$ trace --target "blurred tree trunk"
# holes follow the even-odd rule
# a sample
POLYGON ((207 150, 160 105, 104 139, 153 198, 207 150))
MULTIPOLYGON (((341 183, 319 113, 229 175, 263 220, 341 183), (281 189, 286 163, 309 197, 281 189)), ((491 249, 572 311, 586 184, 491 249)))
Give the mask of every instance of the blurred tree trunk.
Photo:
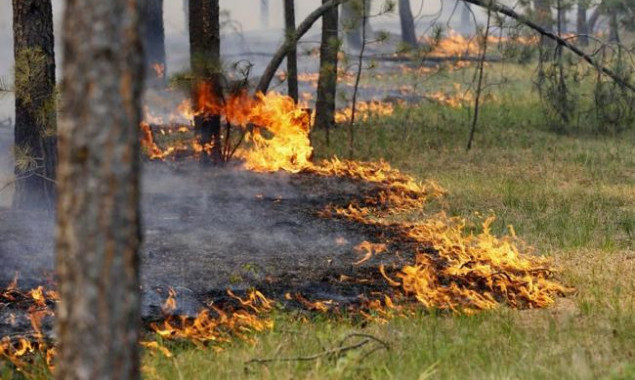
MULTIPOLYGON (((335 110, 338 56, 339 49, 338 30, 338 11, 337 7, 333 7, 324 13, 322 20, 322 34, 320 50, 320 69, 318 82, 316 108, 316 127, 326 129, 327 139, 328 144, 330 130, 335 124, 335 110)), ((323 4, 328 3, 328 0, 322 0, 323 4)))
POLYGON ((139 352, 140 303, 138 269, 138 251, 141 240, 139 214, 139 132, 144 65, 140 21, 143 10, 138 0, 67 0, 64 29, 64 68, 63 103, 60 121, 59 148, 60 154, 56 249, 61 301, 57 310, 57 335, 59 342, 59 356, 56 361, 56 379, 135 379, 140 377, 139 352))
POLYGON ((576 33, 580 36, 577 40, 581 46, 588 46, 589 42, 588 36, 589 32, 587 21, 587 15, 588 5, 586 0, 579 0, 577 7, 577 28, 576 33))
MULTIPOLYGON (((211 96, 220 101, 222 97, 220 50, 220 17, 219 0, 190 0, 189 9, 189 25, 191 66, 194 78, 193 87, 193 106, 197 108, 199 92, 205 88, 212 91, 211 96)), ((221 122, 220 115, 202 114, 195 117, 195 127, 200 132, 200 145, 212 144, 211 152, 203 151, 201 162, 205 164, 213 163, 219 165, 222 161, 221 122)))
POLYGON ((597 22, 602 14, 602 6, 597 6, 588 18, 587 24, 588 32, 591 34, 593 34, 595 30, 597 22))
POLYGON ((163 0, 146 0, 145 19, 145 30, 144 35, 146 66, 146 79, 152 84, 165 84, 167 69, 166 60, 165 37, 163 14, 163 0))
POLYGON ((13 22, 15 73, 15 174, 17 178, 13 206, 17 208, 45 208, 52 209, 55 201, 55 174, 57 159, 56 136, 57 130, 56 117, 55 68, 53 20, 51 0, 13 0, 13 22))
POLYGON ((399 0, 399 12, 401 28, 402 38, 402 42, 410 46, 417 46, 417 40, 414 21, 411 8, 410 0, 399 0))
POLYGON ((554 25, 552 14, 550 0, 535 0, 534 4, 536 16, 536 23, 540 26, 547 31, 552 32, 553 30, 553 23, 554 25))
POLYGON ((260 0, 260 16, 261 28, 264 29, 268 29, 269 27, 269 20, 270 16, 269 7, 269 0, 260 0))
POLYGON ((368 15, 370 14, 371 6, 371 0, 350 0, 342 4, 340 21, 346 44, 349 49, 360 50, 362 45, 362 31, 361 24, 362 20, 366 19, 366 31, 367 35, 372 35, 372 30, 368 15), (362 13, 363 9, 366 9, 366 18, 362 13))
POLYGON ((610 9, 608 14, 609 18, 609 42, 618 43, 620 43, 619 28, 619 24, 617 14, 617 10, 615 9, 610 9))
MULTIPOLYGON (((298 84, 297 59, 297 50, 295 43, 287 55, 287 70, 288 94, 297 104, 299 95, 298 84)), ((284 0, 285 22, 285 30, 287 39, 293 38, 296 33, 295 11, 294 0, 284 0)))
POLYGON ((557 3, 558 4, 557 9, 557 16, 558 30, 561 35, 567 33, 568 31, 568 27, 567 22, 568 24, 567 15, 567 10, 568 6, 565 4, 563 4, 563 0, 558 0, 557 3))

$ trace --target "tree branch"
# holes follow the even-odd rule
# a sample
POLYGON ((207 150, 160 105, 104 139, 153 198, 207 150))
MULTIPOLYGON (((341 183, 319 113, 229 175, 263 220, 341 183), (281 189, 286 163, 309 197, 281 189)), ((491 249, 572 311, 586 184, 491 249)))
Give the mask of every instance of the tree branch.
POLYGON ((492 0, 462 0, 465 2, 503 14, 534 30, 543 36, 553 40, 559 45, 565 47, 572 52, 580 57, 593 66, 598 70, 612 79, 620 86, 635 92, 635 86, 630 82, 628 78, 623 78, 609 68, 602 66, 590 56, 574 45, 569 42, 565 39, 552 32, 548 31, 525 16, 518 13, 512 9, 504 5, 499 4, 492 0))
POLYGON ((298 26, 294 35, 288 36, 282 46, 278 49, 265 70, 255 90, 256 93, 266 93, 275 74, 275 73, 289 52, 295 47, 298 42, 311 28, 316 21, 323 16, 323 14, 332 8, 340 5, 349 0, 331 0, 318 8, 308 15, 304 21, 298 26))

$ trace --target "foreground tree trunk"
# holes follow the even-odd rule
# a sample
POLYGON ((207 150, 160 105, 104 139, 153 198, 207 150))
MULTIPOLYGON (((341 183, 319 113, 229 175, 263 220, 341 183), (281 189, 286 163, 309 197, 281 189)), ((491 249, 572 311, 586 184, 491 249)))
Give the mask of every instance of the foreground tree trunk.
MULTIPOLYGON (((220 50, 220 17, 219 0, 190 0, 189 9, 189 23, 191 67, 194 76, 193 89, 193 104, 196 109, 200 91, 211 91, 213 96, 220 100, 222 96, 220 50)), ((201 145, 212 145, 211 152, 204 150, 200 161, 204 164, 214 163, 219 165, 222 161, 221 122, 220 115, 201 114, 195 118, 195 127, 199 131, 201 145)))
POLYGON ((17 178, 13 203, 14 207, 22 209, 31 208, 53 208, 55 195, 55 174, 57 158, 56 135, 55 59, 54 50, 53 18, 51 0, 13 0, 13 21, 15 72, 15 148, 16 156, 15 174, 17 178))
POLYGON ((140 243, 139 200, 139 147, 138 132, 141 115, 140 102, 144 71, 140 21, 141 8, 138 0, 67 0, 64 30, 64 88, 59 140, 60 162, 58 173, 59 189, 56 238, 57 262, 61 300, 56 313, 59 354, 56 364, 56 379, 139 379, 139 351, 140 304, 138 270, 138 251, 140 243))
POLYGON ((150 84, 165 84, 167 70, 166 59, 164 20, 163 19, 163 0, 146 0, 146 4, 144 16, 145 26, 144 38, 146 63, 146 77, 150 84))
POLYGON ((411 8, 410 0, 399 0, 399 12, 401 28, 402 38, 402 42, 408 45, 413 47, 417 45, 417 40, 414 21, 411 8))
MULTIPOLYGON (((293 47, 287 55, 287 70, 288 94, 297 104, 299 95, 298 84, 297 59, 297 51, 296 44, 293 44, 293 47)), ((287 41, 289 41, 293 39, 296 33, 295 9, 294 0, 284 0, 285 22, 285 29, 287 41)))
POLYGON ((579 36, 577 40, 581 46, 588 46, 589 42, 588 34, 589 34, 587 19, 588 4, 587 4, 586 0, 579 0, 577 7, 577 30, 576 32, 579 36))
MULTIPOLYGON (((328 143, 330 129, 335 125, 335 110, 337 75, 337 71, 339 44, 338 35, 338 10, 336 6, 326 11, 323 16, 322 35, 320 50, 320 69, 318 82, 316 106, 316 127, 326 129, 328 143)), ((323 4, 329 3, 327 0, 323 0, 323 4)))

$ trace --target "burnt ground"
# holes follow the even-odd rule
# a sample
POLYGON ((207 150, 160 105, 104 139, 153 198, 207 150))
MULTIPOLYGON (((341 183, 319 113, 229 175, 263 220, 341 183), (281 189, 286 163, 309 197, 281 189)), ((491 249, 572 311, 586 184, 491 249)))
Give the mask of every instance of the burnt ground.
MULTIPOLYGON (((378 286, 385 287, 383 281, 365 285, 339 281, 342 274, 353 277, 378 277, 377 265, 379 261, 389 265, 410 255, 380 255, 360 265, 354 265, 363 255, 353 248, 363 241, 382 242, 389 231, 340 219, 327 219, 316 215, 329 204, 345 205, 373 189, 374 185, 345 178, 317 176, 313 174, 255 173, 235 168, 202 170, 197 163, 147 163, 144 168, 143 191, 143 211, 145 238, 141 254, 141 271, 144 319, 153 319, 161 316, 161 308, 170 287, 177 291, 177 314, 195 315, 205 303, 225 297, 227 288, 240 293, 253 287, 291 307, 296 301, 283 301, 284 292, 300 293, 309 300, 333 299, 343 305, 361 300, 378 286)), ((0 263, 0 289, 10 283, 15 273, 19 273, 18 287, 25 290, 41 285, 54 287, 53 216, 0 209, 0 263)), ((19 305, 0 304, 0 337, 20 328, 8 318, 9 314, 19 312, 19 305)), ((22 324, 29 327, 25 319, 22 324)))

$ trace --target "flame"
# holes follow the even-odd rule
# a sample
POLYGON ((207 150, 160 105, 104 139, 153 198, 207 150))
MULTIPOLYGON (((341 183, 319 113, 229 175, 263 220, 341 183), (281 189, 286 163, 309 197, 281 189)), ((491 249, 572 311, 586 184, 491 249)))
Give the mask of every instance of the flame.
MULTIPOLYGON (((228 342, 233 335, 249 341, 248 333, 269 330, 273 328, 273 321, 259 316, 273 309, 273 302, 257 291, 251 291, 244 300, 228 290, 229 296, 238 302, 241 308, 227 311, 215 306, 210 310, 206 309, 202 311, 194 318, 189 318, 185 316, 170 316, 161 323, 154 323, 150 325, 151 329, 163 339, 176 340, 187 340, 199 345, 228 342)), ((170 294, 166 303, 176 306, 174 295, 170 294)), ((147 343, 145 347, 155 348, 155 344, 147 343)))
MULTIPOLYGON (((391 116, 394 112, 394 104, 387 102, 381 102, 373 100, 369 101, 359 101, 356 105, 356 120, 366 121, 372 117, 391 116)), ((335 117, 336 123, 349 123, 352 117, 352 106, 345 108, 337 111, 335 117)))
POLYGON ((165 78, 165 65, 160 63, 153 63, 151 66, 151 67, 155 74, 157 78, 161 78, 159 79, 165 78))

